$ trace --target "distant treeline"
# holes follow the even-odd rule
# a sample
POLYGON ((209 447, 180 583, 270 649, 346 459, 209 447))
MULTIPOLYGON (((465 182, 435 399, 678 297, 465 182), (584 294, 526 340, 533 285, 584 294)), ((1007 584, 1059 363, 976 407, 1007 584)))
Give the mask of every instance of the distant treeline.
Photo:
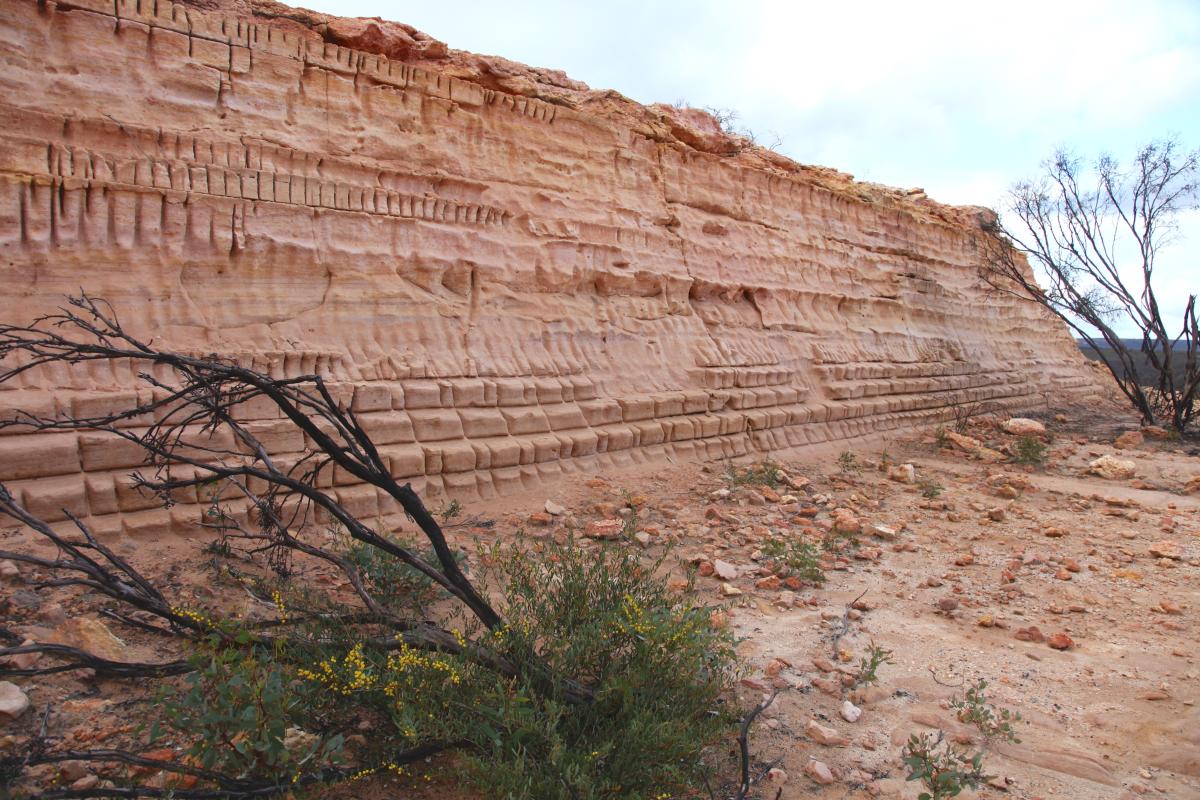
MULTIPOLYGON (((1137 368, 1140 384, 1150 386, 1157 385, 1156 372, 1145 355, 1141 350, 1142 340, 1138 338, 1130 338, 1121 340, 1130 352, 1137 368)), ((1090 360, 1100 360, 1100 354, 1084 340, 1076 339, 1081 351, 1090 360)), ((1183 373, 1183 363, 1176 363, 1173 370, 1177 380, 1181 380, 1183 373)), ((1105 341, 1097 339, 1097 343, 1102 351, 1112 351, 1105 341)), ((1176 349, 1182 352, 1184 348, 1181 342, 1176 349)))

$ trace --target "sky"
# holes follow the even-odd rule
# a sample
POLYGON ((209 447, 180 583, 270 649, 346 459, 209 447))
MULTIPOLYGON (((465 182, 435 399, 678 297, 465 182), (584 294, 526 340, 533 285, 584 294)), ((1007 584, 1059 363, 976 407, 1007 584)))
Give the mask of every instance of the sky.
MULTIPOLYGON (((455 48, 561 70, 597 89, 614 89, 642 103, 664 102, 736 110, 739 125, 798 162, 831 166, 865 180, 904 188, 921 187, 936 201, 1003 208, 1005 192, 1018 179, 1036 176, 1041 162, 1060 146, 1091 159, 1103 151, 1125 160, 1148 140, 1176 135, 1187 149, 1200 147, 1200 0, 1007 0, 987 3, 964 0, 820 0, 688 0, 605 0, 530 0, 397 3, 380 0, 290 0, 318 11, 346 16, 376 16, 408 23, 455 48)), ((1200 289, 1200 211, 1182 218, 1179 243, 1161 255, 1159 294, 1175 299, 1200 289)))

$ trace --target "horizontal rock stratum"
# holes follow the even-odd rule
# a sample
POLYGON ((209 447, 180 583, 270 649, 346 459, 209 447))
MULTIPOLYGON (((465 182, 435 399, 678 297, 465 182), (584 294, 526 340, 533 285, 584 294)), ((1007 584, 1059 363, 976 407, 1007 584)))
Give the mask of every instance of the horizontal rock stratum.
MULTIPOLYGON (((15 323, 52 309, 80 288, 111 301, 131 331, 185 352, 227 354, 277 376, 322 373, 354 407, 399 475, 431 495, 484 496, 562 473, 660 458, 717 459, 926 424, 952 417, 956 405, 984 402, 1015 411, 1094 392, 1089 372, 1064 328, 1031 305, 985 295, 976 281, 983 209, 942 207, 921 194, 860 183, 834 170, 802 166, 726 133, 703 111, 636 104, 613 92, 594 91, 558 72, 456 51, 408 27, 376 20, 342 20, 270 3, 130 0, 0 0, 4 22, 0 36, 0 319, 15 323)), ((106 531, 154 532, 195 521, 198 507, 184 503, 167 512, 129 488, 127 474, 141 463, 136 450, 99 435, 0 435, 0 476, 33 511, 61 520, 63 506, 106 531)), ((0 409, 86 413, 132 403, 140 388, 127 364, 95 364, 85 371, 33 371, 0 392, 0 409)), ((281 455, 304 447, 300 437, 263 408, 253 428, 281 455)), ((354 512, 389 515, 373 489, 349 484, 335 490, 354 512)))

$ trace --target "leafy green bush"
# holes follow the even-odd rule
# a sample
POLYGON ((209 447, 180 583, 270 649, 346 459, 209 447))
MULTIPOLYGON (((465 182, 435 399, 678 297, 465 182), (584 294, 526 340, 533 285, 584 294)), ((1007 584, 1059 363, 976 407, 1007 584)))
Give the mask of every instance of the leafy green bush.
POLYGON ((772 535, 761 546, 762 557, 776 574, 787 576, 794 576, 802 580, 820 584, 826 579, 820 564, 821 551, 816 545, 798 536, 789 537, 772 535))
MULTIPOLYGON (((163 724, 188 745, 186 752, 199 766, 239 777, 265 777, 284 782, 313 764, 334 765, 342 760, 344 739, 340 734, 323 737, 303 731, 308 701, 304 693, 297 690, 286 666, 260 654, 234 649, 221 649, 215 638, 211 650, 194 656, 198 669, 186 676, 182 689, 174 695, 162 695, 163 724)), ((150 732, 152 742, 164 732, 158 724, 150 732)))
POLYGON ((1021 436, 1016 443, 1016 452, 1015 459, 1016 463, 1038 466, 1044 465, 1046 459, 1047 445, 1040 438, 1033 436, 1021 436))
POLYGON ((960 700, 956 695, 951 701, 951 707, 956 710, 959 720, 976 726, 987 740, 999 738, 1012 743, 1021 742, 1011 725, 1021 720, 1021 715, 1006 708, 997 708, 989 702, 986 694, 987 682, 981 678, 977 683, 967 688, 965 699, 960 700))
POLYGON ((936 445, 939 449, 943 449, 949 447, 950 443, 949 437, 944 426, 939 425, 934 432, 934 436, 936 445))
POLYGON ((776 489, 783 485, 783 470, 779 464, 769 459, 743 467, 738 467, 731 462, 726 462, 725 473, 726 482, 731 486, 766 486, 776 489))
MULTIPOLYGON (((732 635, 713 629, 707 609, 695 608, 667 590, 654 573, 662 561, 644 565, 631 550, 619 548, 590 552, 569 541, 565 546, 550 545, 539 555, 513 548, 495 557, 498 582, 503 586, 509 628, 502 633, 503 653, 522 667, 520 677, 510 685, 487 687, 503 696, 482 705, 503 709, 485 720, 495 735, 476 741, 477 753, 470 757, 476 782, 489 796, 509 798, 587 798, 668 796, 696 787, 712 766, 705 761, 706 750, 732 728, 735 719, 720 700, 737 675, 732 635), (596 691, 593 703, 574 706, 533 691, 538 675, 533 654, 558 674, 585 676, 596 691)), ((479 738, 471 721, 462 734, 479 738)))
POLYGON ((843 451, 838 458, 838 465, 841 472, 848 474, 860 474, 862 469, 857 458, 856 454, 850 451, 843 451))
POLYGON ((878 682, 877 670, 881 665, 894 663, 892 658, 893 652, 878 646, 872 641, 866 654, 861 658, 858 671, 855 678, 856 685, 872 685, 878 682))
MULTIPOLYGON (((736 709, 725 708, 725 697, 738 675, 732 634, 713 628, 708 609, 693 607, 655 576, 664 560, 644 564, 633 549, 617 546, 588 550, 570 541, 540 545, 538 551, 497 546, 481 551, 485 580, 501 595, 506 626, 493 630, 463 625, 456 635, 461 647, 487 652, 509 668, 497 672, 460 653, 417 650, 400 639, 352 639, 334 614, 316 614, 306 624, 308 647, 260 648, 249 658, 245 651, 215 650, 165 706, 166 725, 192 742, 190 754, 226 772, 285 782, 301 770, 329 768, 346 755, 362 775, 385 771, 407 774, 389 760, 392 754, 428 741, 456 743, 467 780, 486 797, 531 800, 669 797, 691 791, 714 772, 714 746, 736 728, 736 709), (570 675, 589 689, 590 700, 571 698, 567 686, 548 682, 550 675, 570 675), (369 739, 348 749, 341 734, 305 733, 352 731, 365 721, 372 725, 369 739), (315 659, 312 642, 325 643, 315 659)), ((413 576, 364 558, 361 562, 379 594, 412 591, 413 576)))
MULTIPOLYGON (((424 611, 424 604, 436 597, 438 592, 431 578, 400 560, 376 547, 348 538, 343 541, 341 552, 344 558, 359 570, 367 589, 389 608, 399 611, 416 608, 424 611)), ((419 552, 427 559, 431 560, 436 557, 431 546, 427 546, 421 551, 413 542, 396 542, 419 552)))
POLYGON ((936 735, 931 733, 911 736, 902 751, 901 758, 909 770, 908 781, 920 780, 929 791, 920 793, 919 800, 941 800, 957 796, 966 788, 975 789, 990 778, 983 773, 982 752, 971 755, 945 741, 944 732, 938 731, 936 735))

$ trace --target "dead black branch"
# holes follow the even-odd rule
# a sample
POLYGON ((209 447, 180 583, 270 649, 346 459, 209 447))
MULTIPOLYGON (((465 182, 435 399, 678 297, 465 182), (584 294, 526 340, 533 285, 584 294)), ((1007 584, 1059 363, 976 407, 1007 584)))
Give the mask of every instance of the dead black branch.
MULTIPOLYGON (((207 662, 187 654, 231 652, 304 654, 291 666, 320 664, 330 651, 364 645, 381 658, 411 658, 413 652, 453 658, 513 686, 528 686, 530 702, 575 709, 596 707, 604 669, 571 670, 553 667, 534 639, 525 641, 466 574, 442 527, 409 483, 397 480, 338 385, 317 374, 277 378, 216 354, 181 353, 163 349, 126 331, 108 302, 80 293, 57 312, 24 325, 0 324, 0 385, 49 369, 78 368, 99 361, 129 363, 144 386, 133 406, 87 415, 0 411, 0 430, 100 432, 133 446, 145 461, 130 477, 134 487, 168 506, 201 498, 196 520, 213 534, 213 544, 288 577, 294 559, 321 564, 343 577, 353 602, 301 601, 273 619, 254 621, 215 620, 176 603, 160 585, 107 545, 86 522, 64 509, 66 521, 52 525, 23 506, 11 490, 0 483, 0 513, 29 530, 42 547, 0 549, 0 556, 28 567, 35 587, 74 587, 106 598, 110 606, 99 610, 109 618, 177 644, 174 658, 159 662, 119 661, 61 643, 28 641, 0 629, 0 675, 25 676, 87 670, 108 678, 195 678, 207 662), (372 528, 345 506, 331 488, 333 470, 394 500, 429 546, 424 551, 372 528), (363 557, 400 565, 429 584, 441 602, 453 605, 471 636, 450 627, 448 614, 432 620, 416 597, 401 603, 378 586, 363 557), (276 456, 258 435, 255 421, 274 414, 303 436, 302 451, 276 456)), ((346 780, 352 771, 336 766, 298 771, 287 782, 203 768, 188 760, 165 762, 124 750, 57 750, 42 730, 18 757, 0 761, 0 778, 34 766, 68 760, 154 769, 197 780, 201 785, 166 787, 133 783, 82 790, 53 787, 38 798, 107 797, 247 798, 277 796, 292 789, 346 780)), ((495 736, 466 742, 461 733, 387 744, 358 774, 415 762, 449 749, 475 753, 497 741, 495 736)), ((766 704, 745 716, 738 739, 742 774, 736 797, 750 796, 748 728, 766 704)), ((349 718, 322 730, 322 742, 354 730, 359 718, 349 718)), ((713 666, 711 674, 695 678, 717 687, 724 667, 713 666)), ((718 717, 710 698, 696 719, 718 717)), ((544 587, 540 585, 523 596, 532 603, 544 587)), ((640 566, 622 574, 641 576, 640 566)))
POLYGON ((1041 178, 1018 183, 1009 194, 1011 216, 985 227, 991 236, 979 240, 984 260, 979 277, 994 292, 1035 302, 1059 317, 1092 348, 1146 424, 1165 424, 1182 433, 1195 419, 1200 391, 1200 330, 1194 286, 1182 297, 1182 319, 1174 323, 1165 319, 1155 278, 1159 254, 1172 241, 1179 213, 1195 207, 1200 195, 1200 151, 1183 152, 1176 142, 1169 140, 1145 145, 1125 170, 1109 155, 1099 158, 1090 174, 1079 159, 1062 150, 1045 163, 1041 178), (1139 333, 1140 343, 1132 349, 1117 329, 1130 326, 1139 333))

